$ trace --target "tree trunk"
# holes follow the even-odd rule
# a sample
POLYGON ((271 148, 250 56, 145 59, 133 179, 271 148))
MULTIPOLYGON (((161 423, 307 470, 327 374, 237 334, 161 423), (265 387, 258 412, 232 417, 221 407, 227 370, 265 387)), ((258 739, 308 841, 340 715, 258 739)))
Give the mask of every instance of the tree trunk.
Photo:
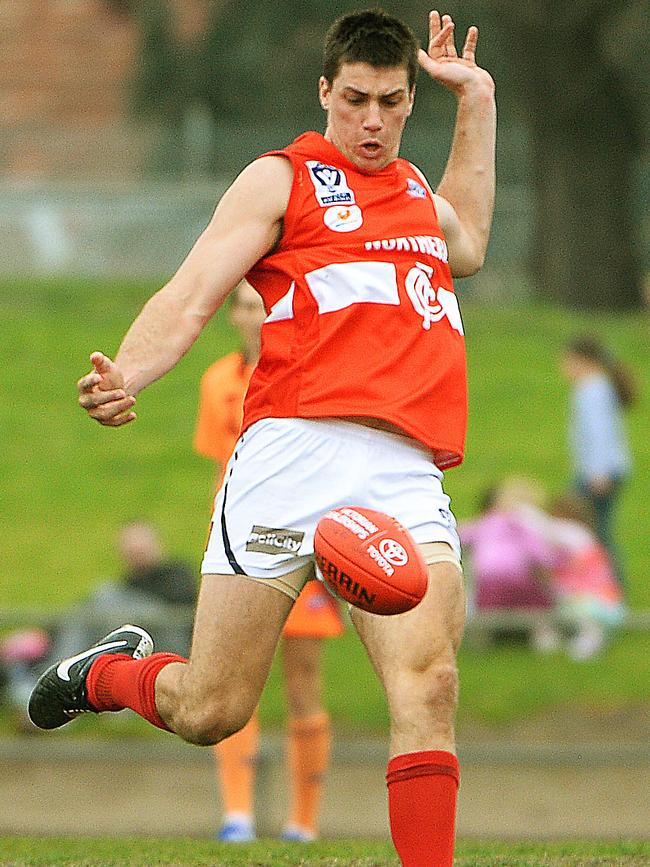
POLYGON ((637 146, 636 112, 614 71, 601 62, 596 44, 596 32, 582 29, 557 40, 555 33, 546 38, 537 33, 537 45, 529 39, 526 45, 536 53, 526 59, 536 67, 527 76, 533 146, 534 186, 536 193, 536 217, 531 266, 540 297, 574 307, 617 310, 633 308, 641 305, 641 270, 634 240, 637 234, 633 212, 632 186, 637 146))

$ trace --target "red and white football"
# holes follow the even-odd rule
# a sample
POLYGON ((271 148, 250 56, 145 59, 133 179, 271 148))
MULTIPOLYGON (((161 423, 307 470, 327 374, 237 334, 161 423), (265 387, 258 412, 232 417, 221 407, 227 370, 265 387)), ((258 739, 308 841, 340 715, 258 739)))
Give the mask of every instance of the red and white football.
POLYGON ((355 606, 375 614, 390 615, 406 612, 419 603, 425 594, 428 584, 427 567, 418 546, 407 529, 394 518, 378 511, 356 506, 347 506, 330 510, 319 520, 314 537, 314 549, 317 566, 325 581, 341 598, 355 606))

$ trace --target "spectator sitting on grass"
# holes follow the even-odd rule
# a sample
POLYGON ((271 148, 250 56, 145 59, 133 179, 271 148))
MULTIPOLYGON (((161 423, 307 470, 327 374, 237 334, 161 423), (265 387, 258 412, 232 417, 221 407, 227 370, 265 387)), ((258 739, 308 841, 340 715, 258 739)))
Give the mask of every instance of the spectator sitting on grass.
POLYGON ((50 634, 40 628, 34 627, 18 630, 6 636, 0 644, 0 670, 2 674, 4 699, 9 705, 11 721, 17 731, 33 732, 34 728, 26 715, 27 701, 39 674, 49 661, 72 655, 77 647, 94 642, 105 631, 106 623, 121 612, 136 618, 166 646, 173 648, 176 653, 188 653, 192 636, 192 609, 196 600, 196 582, 193 568, 187 563, 167 558, 157 530, 148 521, 136 520, 125 524, 118 533, 117 545, 124 567, 123 575, 115 580, 101 581, 87 598, 65 610, 50 634))
MULTIPOLYGON (((521 504, 538 500, 538 488, 531 480, 512 478, 490 488, 484 496, 480 515, 472 521, 462 523, 458 529, 463 548, 469 552, 471 561, 469 571, 473 581, 473 609, 475 614, 491 611, 534 611, 539 615, 530 632, 531 645, 541 653, 556 650, 559 640, 552 625, 550 615, 555 604, 550 573, 556 562, 556 550, 540 531, 530 525, 520 512, 521 504)), ((513 631, 500 629, 490 637, 514 637, 513 631)))
POLYGON ((613 630, 623 622, 625 615, 622 589, 618 582, 608 553, 595 531, 595 518, 589 501, 575 494, 567 494, 554 499, 548 516, 530 508, 526 508, 526 519, 531 527, 537 529, 558 552, 558 559, 552 571, 558 618, 568 635, 567 651, 572 660, 583 661, 592 658, 602 652, 613 630))
POLYGON ((196 598, 196 583, 192 567, 184 561, 168 559, 155 526, 144 520, 135 520, 121 526, 116 543, 123 563, 123 573, 118 579, 101 581, 88 597, 64 611, 50 635, 40 628, 28 628, 14 631, 0 643, 0 664, 4 677, 4 696, 14 728, 22 732, 33 732, 34 728, 26 716, 27 700, 38 676, 49 661, 73 654, 78 647, 94 642, 106 630, 106 623, 122 612, 138 619, 161 643, 178 653, 188 654, 191 641, 193 609, 196 598), (186 616, 179 615, 178 606, 186 607, 186 616))
POLYGON ((192 567, 188 563, 168 558, 158 532, 150 522, 138 519, 127 523, 120 529, 117 540, 117 547, 123 563, 123 573, 118 579, 101 582, 89 596, 64 615, 61 621, 53 649, 54 658, 70 655, 75 648, 95 641, 105 627, 104 621, 93 625, 93 619, 113 618, 119 610, 138 618, 157 640, 177 653, 188 653, 190 644, 192 613, 188 613, 186 620, 176 621, 169 617, 171 606, 193 606, 196 600, 197 584, 192 567))

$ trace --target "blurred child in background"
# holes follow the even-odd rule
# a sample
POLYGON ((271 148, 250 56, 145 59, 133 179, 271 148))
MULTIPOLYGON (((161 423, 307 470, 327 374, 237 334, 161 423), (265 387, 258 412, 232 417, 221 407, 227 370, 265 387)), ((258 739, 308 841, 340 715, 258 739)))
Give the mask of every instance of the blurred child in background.
POLYGON ((547 651, 565 647, 569 656, 576 661, 588 660, 602 652, 613 632, 624 621, 625 613, 621 588, 616 577, 609 554, 595 533, 595 519, 590 502, 574 493, 556 497, 547 512, 543 507, 543 489, 533 479, 509 478, 493 489, 487 497, 488 506, 483 517, 460 527, 461 538, 470 550, 475 587, 477 612, 493 609, 542 609, 539 625, 532 635, 533 646, 547 651))
POLYGON ((35 683, 45 664, 51 649, 51 635, 42 627, 29 627, 11 631, 0 639, 0 703, 7 706, 10 727, 18 734, 33 734, 38 731, 30 721, 26 711, 28 700, 35 683))
POLYGON ((552 570, 556 562, 556 551, 543 534, 526 520, 520 509, 521 504, 538 501, 540 494, 537 485, 530 480, 512 478, 486 491, 481 507, 481 514, 473 520, 459 524, 459 533, 462 545, 470 554, 470 571, 473 582, 473 607, 476 614, 491 611, 534 611, 538 615, 531 631, 530 638, 532 646, 541 653, 557 649, 559 639, 553 627, 551 615, 555 600, 552 584, 552 570))
POLYGON ((631 469, 630 451, 624 425, 623 412, 636 401, 636 386, 627 368, 614 358, 598 338, 590 336, 575 337, 569 342, 562 357, 561 370, 571 385, 571 408, 569 426, 569 438, 573 464, 574 482, 578 492, 588 500, 594 509, 597 535, 609 553, 620 583, 624 585, 624 572, 620 554, 615 540, 614 519, 621 488, 631 469))
MULTIPOLYGON (((325 772, 328 765, 331 742, 330 720, 322 702, 321 689, 321 661, 322 639, 339 636, 343 631, 343 623, 336 603, 319 581, 309 581, 299 596, 285 624, 282 645, 283 666, 289 710, 287 758, 291 798, 289 818, 281 835, 284 840, 307 842, 318 837, 318 817, 325 772)), ((241 337, 243 349, 225 356, 209 367, 201 381, 200 402, 194 446, 199 453, 216 461, 220 468, 219 487, 240 432, 245 392, 259 354, 260 329, 266 315, 259 294, 245 280, 235 289, 230 308, 230 320, 241 337)), ((247 842, 255 839, 253 792, 256 760, 259 744, 259 725, 257 711, 245 727, 213 747, 224 808, 223 823, 216 837, 223 842, 247 842)))
POLYGON ((566 495, 557 498, 552 504, 549 516, 537 518, 537 525, 558 552, 558 559, 552 571, 553 586, 556 597, 557 615, 568 635, 567 651, 572 660, 581 661, 590 659, 602 652, 613 630, 623 623, 625 615, 622 592, 615 575, 609 555, 595 533, 593 515, 588 501, 575 495, 566 495))

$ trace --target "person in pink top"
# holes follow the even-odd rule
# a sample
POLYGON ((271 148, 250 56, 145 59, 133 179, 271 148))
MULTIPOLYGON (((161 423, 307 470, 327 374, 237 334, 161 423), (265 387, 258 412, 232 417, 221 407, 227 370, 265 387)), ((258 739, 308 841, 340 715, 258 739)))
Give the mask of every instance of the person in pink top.
POLYGON ((566 652, 574 661, 587 661, 602 652, 616 627, 620 626, 626 616, 622 588, 616 577, 612 561, 605 547, 596 535, 594 518, 590 504, 586 499, 575 495, 564 495, 555 500, 550 509, 550 515, 536 514, 527 509, 526 517, 531 527, 535 526, 558 551, 558 559, 551 573, 556 600, 556 614, 567 636, 566 652))
POLYGON ((470 550, 474 583, 474 600, 477 610, 500 608, 551 608, 554 602, 551 586, 550 573, 557 559, 554 548, 541 533, 524 520, 517 508, 503 508, 499 503, 498 491, 492 490, 485 499, 483 514, 471 521, 462 523, 459 528, 462 545, 470 550))
POLYGON ((541 651, 554 650, 557 641, 548 615, 552 612, 555 602, 551 576, 558 559, 556 548, 539 529, 526 519, 520 508, 518 492, 515 496, 515 485, 505 482, 490 489, 484 498, 480 516, 459 526, 459 533, 463 549, 468 553, 471 564, 469 571, 473 580, 473 604, 475 613, 499 610, 535 610, 541 615, 532 630, 531 641, 534 647, 541 651))

